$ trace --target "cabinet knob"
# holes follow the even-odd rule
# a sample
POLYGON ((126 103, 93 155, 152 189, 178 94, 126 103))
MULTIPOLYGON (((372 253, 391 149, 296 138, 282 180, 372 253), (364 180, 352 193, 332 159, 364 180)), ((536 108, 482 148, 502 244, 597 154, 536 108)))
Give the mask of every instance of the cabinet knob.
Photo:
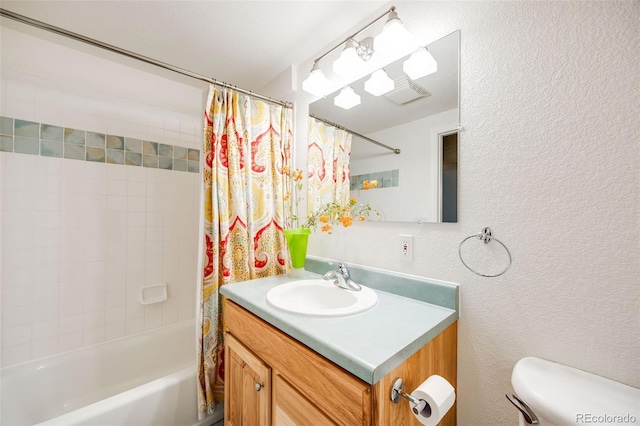
POLYGON ((256 382, 255 385, 255 390, 259 392, 264 386, 263 383, 260 383, 256 382))

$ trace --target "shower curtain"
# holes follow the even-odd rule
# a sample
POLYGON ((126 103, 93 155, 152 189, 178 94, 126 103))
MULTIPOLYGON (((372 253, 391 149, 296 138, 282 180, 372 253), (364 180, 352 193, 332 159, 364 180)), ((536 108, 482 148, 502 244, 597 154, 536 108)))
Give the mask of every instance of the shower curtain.
POLYGON ((350 181, 349 160, 351 149, 352 134, 344 130, 331 126, 310 116, 309 121, 309 135, 308 158, 309 165, 308 184, 309 191, 308 204, 308 211, 314 212, 327 203, 336 203, 340 205, 349 205, 350 181))
POLYGON ((203 157, 203 185, 200 226, 201 242, 199 275, 198 346, 198 416, 200 420, 215 410, 215 403, 224 399, 223 321, 222 300, 219 289, 224 284, 285 273, 287 269, 286 260, 286 246, 283 230, 285 219, 284 200, 289 181, 288 175, 292 136, 292 109, 261 101, 233 90, 210 85, 205 114, 203 157))

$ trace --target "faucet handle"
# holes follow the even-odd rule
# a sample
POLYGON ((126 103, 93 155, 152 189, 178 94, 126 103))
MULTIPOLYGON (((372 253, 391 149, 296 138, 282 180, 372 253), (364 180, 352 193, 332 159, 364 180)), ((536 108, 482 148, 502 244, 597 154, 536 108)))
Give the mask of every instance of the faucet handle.
POLYGON ((351 279, 349 267, 344 263, 340 262, 338 264, 338 269, 339 271, 347 281, 351 279))

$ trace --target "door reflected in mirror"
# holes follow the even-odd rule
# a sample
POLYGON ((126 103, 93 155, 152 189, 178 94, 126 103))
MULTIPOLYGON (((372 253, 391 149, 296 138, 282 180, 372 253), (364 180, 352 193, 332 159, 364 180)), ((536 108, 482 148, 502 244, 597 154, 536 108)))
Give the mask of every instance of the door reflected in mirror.
MULTIPOLYGON (((394 82, 394 90, 375 97, 363 89, 370 75, 350 85, 361 98, 361 104, 346 110, 334 105, 334 99, 339 90, 310 104, 310 144, 318 142, 311 139, 312 130, 317 138, 317 121, 322 121, 328 133, 334 128, 348 131, 352 143, 341 145, 341 149, 350 148, 350 153, 342 176, 332 175, 334 180, 347 179, 351 196, 379 211, 381 220, 395 222, 457 222, 458 141, 459 119, 459 59, 460 31, 456 31, 426 46, 437 63, 437 72, 412 80, 403 72, 403 64, 409 56, 384 67, 385 72, 394 82)), ((318 149, 310 149, 309 174, 333 174, 333 159, 329 153, 318 159, 318 149)), ((309 186, 308 200, 318 199, 313 187, 309 186)))

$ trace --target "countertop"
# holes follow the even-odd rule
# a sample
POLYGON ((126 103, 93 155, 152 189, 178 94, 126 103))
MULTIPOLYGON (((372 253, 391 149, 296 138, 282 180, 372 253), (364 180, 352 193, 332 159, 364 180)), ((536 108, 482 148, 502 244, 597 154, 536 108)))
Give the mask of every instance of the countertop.
MULTIPOLYGON (((454 309, 397 294, 397 286, 390 283, 389 287, 394 293, 382 290, 383 285, 370 285, 378 294, 378 304, 369 311, 351 316, 335 318, 319 318, 288 313, 269 304, 266 300, 266 293, 275 286, 298 279, 321 278, 321 274, 307 270, 302 277, 293 277, 287 274, 224 285, 220 290, 221 294, 292 337, 367 383, 374 384, 399 365, 458 319, 457 302, 457 286, 450 283, 436 282, 449 287, 443 289, 445 293, 452 293, 456 299, 452 304, 454 309)), ((417 281, 414 286, 427 279, 397 273, 400 281, 408 281, 410 286, 413 277, 417 281)), ((387 282, 393 281, 395 274, 384 271, 383 276, 387 282)), ((374 268, 360 267, 365 275, 378 272, 374 268)), ((365 280, 359 281, 350 264, 355 282, 367 285, 365 280)), ((414 287, 404 294, 410 294, 416 291, 414 287)), ((423 289, 428 292, 429 287, 423 289)))

